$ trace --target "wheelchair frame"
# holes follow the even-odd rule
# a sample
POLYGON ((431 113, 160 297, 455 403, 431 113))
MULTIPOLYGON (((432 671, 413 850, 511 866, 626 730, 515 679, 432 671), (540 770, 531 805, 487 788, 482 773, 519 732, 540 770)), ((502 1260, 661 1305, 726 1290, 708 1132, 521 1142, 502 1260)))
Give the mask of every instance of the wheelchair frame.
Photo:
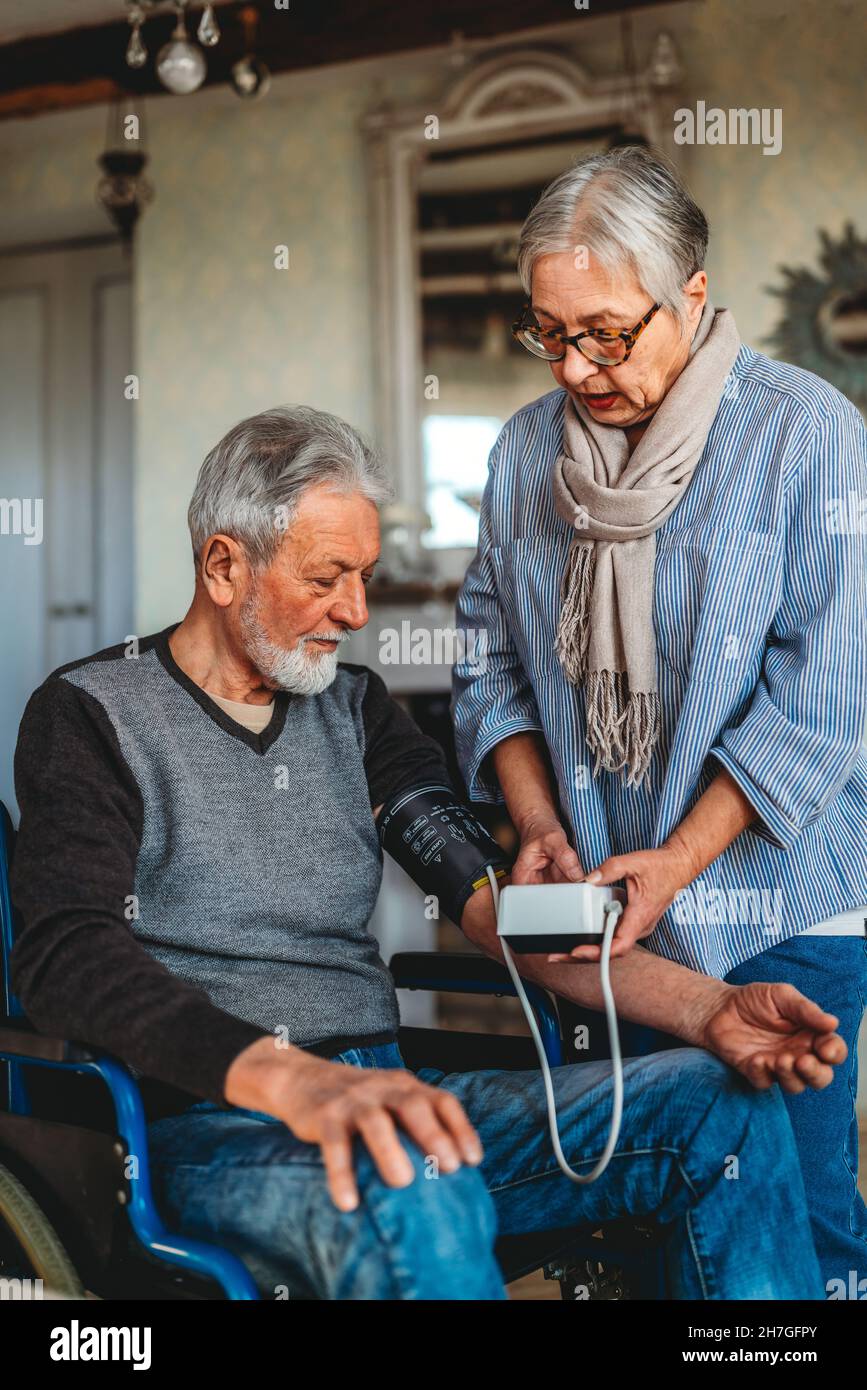
MULTIPOLYGON (((213 1280, 229 1300, 259 1300, 259 1289, 242 1260, 231 1251, 168 1230, 157 1209, 150 1180, 146 1115, 138 1083, 124 1062, 71 1041, 39 1035, 26 1020, 11 985, 9 964, 15 936, 8 873, 14 832, 7 808, 0 802, 0 955, 3 1016, 0 1020, 0 1074, 7 1072, 0 1090, 0 1160, 11 1159, 12 1169, 33 1193, 61 1213, 62 1239, 71 1230, 86 1249, 70 1250, 70 1259, 108 1277, 118 1233, 118 1207, 126 1213, 136 1252, 165 1272, 213 1280), (33 1116, 22 1070, 32 1066, 99 1079, 111 1099, 115 1124, 113 1135, 33 1116), (64 1158, 59 1164, 51 1141, 64 1140, 64 1158), (75 1206, 84 1194, 86 1206, 83 1221, 75 1206)), ((664 1297, 661 1253, 648 1228, 628 1221, 611 1224, 612 1241, 586 1226, 501 1238, 496 1247, 506 1283, 548 1264, 546 1275, 560 1279, 564 1297, 579 1260, 589 1272, 604 1252, 605 1264, 631 1271, 651 1297, 664 1297), (648 1282, 647 1256, 656 1255, 648 1282)), ((397 988, 474 994, 515 995, 506 967, 480 955, 408 952, 395 955, 389 964, 397 988)), ((440 1067, 447 1051, 474 1049, 488 1067, 535 1067, 536 1059, 529 1039, 453 1033, 445 1030, 402 1028, 398 1039, 405 1057, 416 1056, 416 1066, 440 1067)), ((562 1064, 560 1019, 547 993, 535 985, 527 986, 550 1066, 562 1064)))

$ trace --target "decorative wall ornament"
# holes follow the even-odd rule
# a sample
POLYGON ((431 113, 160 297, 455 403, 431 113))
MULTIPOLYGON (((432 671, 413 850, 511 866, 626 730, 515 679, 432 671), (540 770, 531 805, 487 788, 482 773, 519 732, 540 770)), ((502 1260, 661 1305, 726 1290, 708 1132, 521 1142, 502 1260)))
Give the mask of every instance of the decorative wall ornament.
POLYGON ((650 143, 638 125, 633 122, 632 115, 634 109, 640 104, 642 83, 661 91, 663 86, 657 79, 658 75, 652 58, 642 79, 639 75, 635 51, 634 26, 631 15, 623 14, 620 21, 621 63, 626 83, 622 96, 623 108, 620 128, 608 141, 609 150, 626 145, 641 145, 648 147, 650 143))
POLYGON ((847 223, 838 241, 821 228, 818 234, 823 247, 819 259, 824 275, 818 275, 805 267, 778 267, 787 282, 783 287, 766 286, 768 292, 783 300, 783 316, 773 333, 765 341, 780 357, 823 377, 863 409, 867 406, 867 242, 857 236, 852 223, 847 223))
POLYGON ((662 31, 655 38, 651 53, 648 74, 649 81, 655 87, 661 90, 666 90, 676 86, 683 80, 683 66, 675 40, 669 33, 662 31))
POLYGON ((147 158, 144 135, 143 108, 139 99, 129 94, 121 94, 113 99, 108 110, 105 148, 98 161, 103 172, 96 189, 97 199, 116 226, 125 248, 130 249, 135 226, 142 210, 153 199, 153 187, 144 175, 147 158))

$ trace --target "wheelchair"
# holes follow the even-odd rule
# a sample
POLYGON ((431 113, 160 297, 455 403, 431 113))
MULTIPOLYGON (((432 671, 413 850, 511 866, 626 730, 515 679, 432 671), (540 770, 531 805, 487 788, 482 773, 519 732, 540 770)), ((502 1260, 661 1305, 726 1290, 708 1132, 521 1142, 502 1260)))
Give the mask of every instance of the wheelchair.
MULTIPOLYGON (((0 1020, 0 1284, 27 1298, 34 1286, 63 1299, 257 1300, 262 1296, 244 1262, 232 1251, 166 1229, 154 1199, 149 1172, 146 1110, 137 1079, 120 1060, 69 1040, 41 1035, 29 1024, 11 988, 9 965, 15 930, 7 875, 15 840, 11 817, 0 801, 0 982, 3 990, 0 1020), (50 1072, 68 1102, 61 1117, 40 1105, 37 1078, 50 1072)), ((496 1250, 505 1285, 539 1270, 559 1283, 562 1297, 568 1301, 665 1298, 663 1233, 649 1218, 499 1237, 496 1250)), ((408 1068, 434 1067, 444 1071, 537 1069, 538 1061, 531 1039, 402 1026, 398 1041, 408 1068)), ((506 968, 480 954, 407 952, 394 955, 389 964, 397 988, 498 996, 515 994, 506 968)), ((571 1007, 556 1012, 546 991, 527 986, 551 1067, 563 1063, 563 1038, 574 1035, 571 1007)))

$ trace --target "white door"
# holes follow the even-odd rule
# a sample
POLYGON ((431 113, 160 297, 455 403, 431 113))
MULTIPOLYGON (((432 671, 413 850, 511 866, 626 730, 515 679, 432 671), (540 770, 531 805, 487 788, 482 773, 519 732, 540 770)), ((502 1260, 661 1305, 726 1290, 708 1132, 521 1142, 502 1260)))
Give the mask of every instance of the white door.
POLYGON ((13 782, 13 755, 19 722, 29 695, 53 668, 122 639, 133 630, 132 404, 125 396, 125 379, 132 371, 130 264, 117 245, 0 256, 0 798, 17 814, 13 782))

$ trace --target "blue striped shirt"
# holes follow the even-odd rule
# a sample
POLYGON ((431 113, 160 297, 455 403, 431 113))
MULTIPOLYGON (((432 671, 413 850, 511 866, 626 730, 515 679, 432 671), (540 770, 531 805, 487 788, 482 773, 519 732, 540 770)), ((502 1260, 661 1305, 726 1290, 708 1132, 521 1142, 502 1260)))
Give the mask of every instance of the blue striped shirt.
POLYGON ((679 504, 656 533, 654 615, 662 731, 642 786, 626 788, 621 773, 592 772, 596 757, 586 746, 584 690, 569 685, 554 653, 562 574, 573 531, 555 512, 550 481, 552 463, 561 447, 565 391, 557 390, 526 406, 508 421, 491 453, 477 552, 458 597, 458 626, 486 634, 483 660, 477 647, 454 667, 453 709, 459 761, 472 799, 494 803, 503 799, 487 756, 498 742, 521 729, 543 731, 551 754, 564 824, 587 871, 611 855, 660 846, 723 767, 729 770, 759 816, 675 901, 643 944, 661 955, 721 978, 736 965, 833 914, 867 903, 867 753, 862 742, 867 704, 867 576, 865 572, 865 425, 854 404, 817 376, 741 345, 698 464, 679 504))

